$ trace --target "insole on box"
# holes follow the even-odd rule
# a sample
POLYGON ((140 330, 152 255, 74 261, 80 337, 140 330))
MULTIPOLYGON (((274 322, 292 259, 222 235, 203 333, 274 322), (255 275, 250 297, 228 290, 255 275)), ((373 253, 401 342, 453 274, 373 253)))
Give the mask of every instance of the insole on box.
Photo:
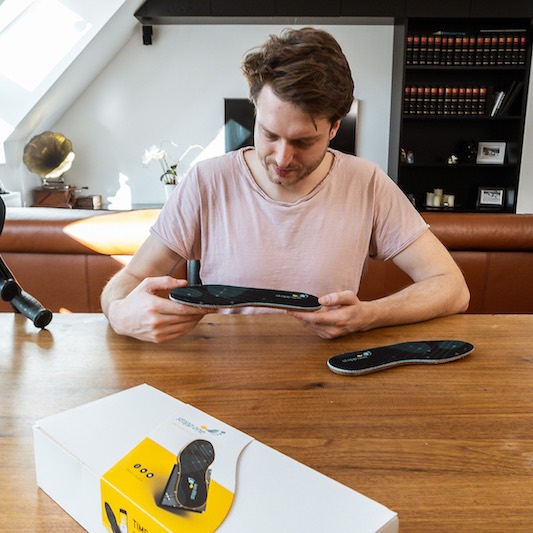
POLYGON ((209 441, 198 439, 185 446, 178 455, 176 464, 172 470, 160 503, 164 507, 173 507, 189 511, 203 512, 206 506, 210 477, 209 466, 213 463, 215 456, 214 447, 209 441))

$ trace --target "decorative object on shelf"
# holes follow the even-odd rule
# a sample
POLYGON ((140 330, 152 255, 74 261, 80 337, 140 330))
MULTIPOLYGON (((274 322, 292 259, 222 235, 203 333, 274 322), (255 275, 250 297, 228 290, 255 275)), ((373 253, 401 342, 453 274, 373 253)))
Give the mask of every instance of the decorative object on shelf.
POLYGON ((178 164, 169 164, 167 160, 167 152, 161 146, 166 142, 172 142, 170 141, 163 141, 159 147, 153 145, 149 148, 145 150, 143 158, 143 165, 147 166, 154 161, 158 160, 164 173, 160 176, 160 180, 165 184, 177 184, 178 180, 177 169, 178 164))
POLYGON ((426 192, 426 208, 451 209, 455 207, 455 195, 451 194, 444 194, 444 190, 440 188, 436 188, 431 192, 426 192))
POLYGON ((486 209, 503 209, 504 206, 505 190, 504 188, 478 187, 478 193, 477 208, 481 210, 486 209))
POLYGON ((83 209, 88 209, 97 210, 102 209, 102 196, 98 194, 99 195, 78 196, 76 200, 76 208, 83 209))
POLYGON ((48 187, 44 186, 33 190, 33 202, 32 207, 50 207, 71 209, 75 207, 77 199, 76 198, 76 187, 63 184, 52 187, 48 187))
POLYGON ((415 160, 413 151, 407 151, 403 148, 401 148, 400 153, 400 159, 401 163, 408 164, 414 164, 415 160))
POLYGON ((62 134, 57 132, 46 131, 35 136, 26 144, 23 154, 23 162, 30 171, 40 176, 42 183, 42 187, 48 189, 64 188, 64 179, 63 174, 71 168, 75 155, 71 141, 62 134))
POLYGON ((461 162, 470 163, 475 163, 477 156, 477 147, 478 143, 474 139, 469 141, 464 141, 460 142, 458 150, 459 158, 461 162))
POLYGON ((509 87, 495 92, 493 106, 490 115, 491 117, 504 115, 508 114, 509 110, 519 94, 522 90, 524 85, 524 82, 516 80, 510 83, 509 87))
MULTIPOLYGON (((163 147, 164 143, 169 143, 174 147, 178 146, 172 141, 163 141, 159 146, 153 145, 149 148, 145 150, 143 158, 143 165, 147 166, 154 161, 158 160, 164 173, 160 176, 160 180, 166 185, 178 185, 184 175, 179 173, 180 165, 182 161, 191 150, 197 148, 203 151, 203 147, 199 145, 191 145, 178 157, 175 163, 168 163, 169 156, 167 152, 163 147)), ((168 190, 166 186, 164 190, 168 190)))
POLYGON ((448 157, 447 162, 450 165, 454 165, 458 163, 459 159, 457 155, 453 154, 452 154, 448 157))
POLYGON ((504 164, 505 156, 506 142, 497 142, 487 141, 485 142, 479 142, 478 146, 476 162, 478 164, 504 164))

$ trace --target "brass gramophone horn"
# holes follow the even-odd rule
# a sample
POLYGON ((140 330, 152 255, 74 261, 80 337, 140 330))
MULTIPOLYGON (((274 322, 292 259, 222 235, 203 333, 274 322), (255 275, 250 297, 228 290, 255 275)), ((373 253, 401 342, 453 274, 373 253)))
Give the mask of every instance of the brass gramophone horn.
POLYGON ((33 137, 24 148, 23 161, 29 170, 43 178, 57 179, 70 168, 74 155, 73 149, 71 141, 62 134, 56 132, 46 131, 33 137))

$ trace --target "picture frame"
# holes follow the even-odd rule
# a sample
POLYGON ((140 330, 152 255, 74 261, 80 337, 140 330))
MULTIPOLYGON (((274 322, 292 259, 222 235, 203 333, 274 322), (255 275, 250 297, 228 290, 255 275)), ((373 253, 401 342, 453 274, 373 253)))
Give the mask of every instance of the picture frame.
POLYGON ((478 143, 477 157, 476 162, 478 164, 498 164, 503 165, 505 160, 506 144, 505 142, 484 141, 478 143))
POLYGON ((504 205, 505 197, 505 188, 483 187, 478 187, 478 196, 477 205, 478 209, 503 209, 505 204, 504 205))

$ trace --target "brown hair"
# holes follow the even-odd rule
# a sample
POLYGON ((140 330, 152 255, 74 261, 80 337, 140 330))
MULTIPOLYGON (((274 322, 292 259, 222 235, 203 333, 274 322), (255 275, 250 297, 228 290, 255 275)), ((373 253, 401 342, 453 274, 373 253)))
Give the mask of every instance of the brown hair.
POLYGON ((312 116, 320 116, 328 118, 332 123, 348 114, 353 101, 354 84, 346 57, 337 41, 327 32, 309 27, 299 29, 284 29, 280 36, 270 35, 264 44, 246 55, 242 64, 242 70, 248 82, 250 91, 250 100, 255 104, 264 85, 269 85, 280 100, 291 102, 312 116))

